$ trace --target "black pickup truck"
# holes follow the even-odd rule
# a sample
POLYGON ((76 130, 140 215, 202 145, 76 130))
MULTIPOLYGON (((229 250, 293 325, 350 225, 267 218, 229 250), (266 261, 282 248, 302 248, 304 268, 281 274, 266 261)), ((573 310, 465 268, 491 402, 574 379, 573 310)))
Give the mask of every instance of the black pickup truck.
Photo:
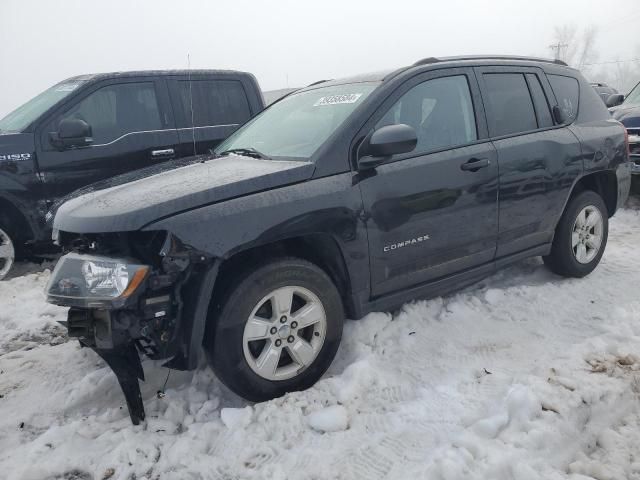
POLYGON ((46 213, 56 200, 81 187, 124 173, 180 158, 208 152, 241 125, 264 108, 264 101, 256 80, 251 74, 242 72, 206 70, 186 71, 152 71, 86 75, 70 78, 48 89, 0 120, 0 279, 7 275, 17 254, 50 244, 51 232, 45 220, 46 213))
POLYGON ((257 402, 313 385, 327 369, 337 351, 345 318, 359 318, 371 311, 392 309, 411 299, 438 295, 474 282, 511 263, 532 256, 541 256, 552 271, 564 276, 583 277, 598 265, 607 241, 609 219, 626 200, 630 186, 629 148, 624 127, 612 118, 598 95, 578 71, 554 61, 507 57, 428 58, 398 70, 316 83, 277 101, 218 146, 214 154, 194 163, 126 183, 116 182, 62 204, 56 215, 53 234, 68 253, 59 260, 47 287, 48 302, 68 306, 68 333, 96 351, 113 368, 123 389, 134 424, 145 418, 138 380, 144 378, 139 356, 167 360, 166 367, 185 370, 196 368, 202 345, 218 377, 237 394, 257 402))

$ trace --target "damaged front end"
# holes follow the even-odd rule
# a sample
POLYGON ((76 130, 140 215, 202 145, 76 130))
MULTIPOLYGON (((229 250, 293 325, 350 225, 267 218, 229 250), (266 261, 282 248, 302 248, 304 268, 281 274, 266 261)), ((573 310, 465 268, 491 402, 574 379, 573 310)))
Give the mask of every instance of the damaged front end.
POLYGON ((176 236, 166 232, 133 232, 86 235, 76 235, 60 232, 59 241, 68 253, 59 259, 46 290, 48 302, 69 307, 67 326, 69 336, 78 338, 81 344, 94 350, 111 368, 116 375, 125 397, 132 422, 137 425, 146 418, 138 381, 144 379, 140 355, 156 360, 168 360, 164 366, 180 370, 194 369, 198 363, 198 354, 204 332, 208 307, 217 271, 217 261, 184 245, 176 236))

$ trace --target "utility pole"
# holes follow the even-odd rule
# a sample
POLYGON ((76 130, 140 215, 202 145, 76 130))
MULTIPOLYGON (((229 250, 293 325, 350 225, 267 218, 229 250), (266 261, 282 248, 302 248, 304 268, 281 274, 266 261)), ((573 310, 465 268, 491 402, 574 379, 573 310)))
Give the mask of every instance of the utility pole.
POLYGON ((548 47, 554 52, 554 59, 557 60, 563 60, 561 53, 562 49, 568 47, 568 44, 559 42, 557 44, 553 44, 548 47))

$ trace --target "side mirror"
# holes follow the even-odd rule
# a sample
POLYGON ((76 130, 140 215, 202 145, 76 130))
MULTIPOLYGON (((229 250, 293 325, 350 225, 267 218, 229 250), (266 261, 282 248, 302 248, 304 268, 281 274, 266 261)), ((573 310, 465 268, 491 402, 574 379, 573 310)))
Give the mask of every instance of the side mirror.
POLYGON ((623 103, 625 96, 622 94, 612 94, 607 98, 606 102, 606 106, 610 108, 613 107, 617 106, 623 103))
POLYGON ((75 118, 66 118, 61 121, 57 132, 50 133, 50 140, 53 145, 61 149, 73 147, 84 147, 89 145, 93 142, 92 135, 92 129, 90 125, 83 120, 75 118))
POLYGON ((392 156, 398 154, 407 153, 414 150, 417 144, 417 135, 415 131, 411 126, 404 124, 396 124, 382 127, 376 130, 365 139, 360 151, 358 162, 359 169, 364 170, 374 168, 388 160, 392 156))
POLYGON ((557 125, 561 125, 565 124, 567 119, 565 114, 563 110, 557 105, 556 105, 552 108, 552 112, 554 120, 557 125))

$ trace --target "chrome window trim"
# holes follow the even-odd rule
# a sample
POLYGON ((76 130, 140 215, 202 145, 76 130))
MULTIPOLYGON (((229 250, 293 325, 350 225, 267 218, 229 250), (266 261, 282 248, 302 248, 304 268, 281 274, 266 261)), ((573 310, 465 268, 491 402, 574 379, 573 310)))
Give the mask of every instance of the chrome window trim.
POLYGON ((136 134, 149 133, 156 133, 177 130, 187 130, 208 128, 223 127, 228 127, 239 126, 239 124, 222 124, 220 125, 201 126, 193 127, 186 127, 174 129, 162 129, 143 131, 139 131, 129 132, 107 143, 90 145, 90 147, 102 147, 111 145, 130 135, 136 134))

